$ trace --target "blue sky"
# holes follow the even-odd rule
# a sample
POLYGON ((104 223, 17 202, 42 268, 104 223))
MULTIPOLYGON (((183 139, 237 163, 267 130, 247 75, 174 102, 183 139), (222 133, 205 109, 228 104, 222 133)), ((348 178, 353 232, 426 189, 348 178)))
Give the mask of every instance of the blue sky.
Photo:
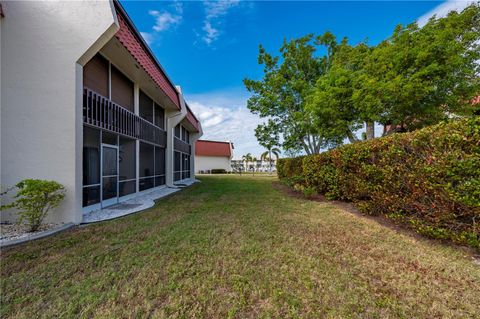
POLYGON ((397 24, 406 24, 417 20, 421 23, 434 13, 442 15, 452 9, 464 7, 467 2, 411 1, 355 1, 281 2, 263 1, 250 2, 234 0, 213 2, 209 1, 124 1, 122 4, 173 81, 181 87, 189 104, 202 122, 205 139, 228 140, 234 142, 236 149, 235 158, 249 152, 257 156, 262 152, 255 139, 253 129, 263 120, 249 113, 246 104, 248 93, 241 82, 245 77, 261 79, 263 69, 257 64, 258 47, 261 43, 269 52, 276 53, 285 38, 290 39, 310 33, 320 34, 329 30, 339 38, 346 36, 352 44, 367 39, 370 44, 375 44, 389 36, 397 24))

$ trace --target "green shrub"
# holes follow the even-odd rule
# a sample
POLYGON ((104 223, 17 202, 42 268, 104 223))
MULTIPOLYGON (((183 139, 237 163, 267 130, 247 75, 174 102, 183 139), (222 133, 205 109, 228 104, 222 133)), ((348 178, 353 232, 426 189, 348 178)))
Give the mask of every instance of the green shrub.
POLYGON ((224 169, 212 169, 211 172, 211 174, 225 174, 228 172, 224 169))
POLYGON ((427 236, 446 239, 480 248, 480 117, 467 119, 443 123, 410 133, 398 134, 358 143, 346 145, 321 154, 279 161, 279 178, 286 179, 296 176, 304 177, 302 183, 305 187, 311 187, 328 198, 345 200, 354 202, 361 211, 370 214, 384 214, 389 217, 393 216, 413 229, 427 236))
POLYGON ((13 207, 19 209, 20 222, 26 221, 30 227, 30 231, 36 231, 40 226, 50 210, 58 206, 65 196, 65 190, 62 185, 54 181, 30 179, 26 179, 16 184, 18 191, 14 197, 15 201, 5 207, 9 208, 13 207))
POLYGON ((303 191, 303 195, 307 198, 310 198, 318 194, 317 193, 317 192, 315 188, 314 187, 310 187, 306 186, 308 187, 304 187, 303 191))
POLYGON ((277 161, 277 173, 280 179, 281 178, 295 176, 299 176, 303 174, 302 167, 302 163, 303 157, 295 157, 297 158, 279 159, 277 161))
POLYGON ((305 182, 305 180, 303 176, 301 176, 293 175, 295 176, 287 177, 284 178, 280 181, 284 184, 290 187, 292 187, 297 184, 302 184, 302 186, 305 182))

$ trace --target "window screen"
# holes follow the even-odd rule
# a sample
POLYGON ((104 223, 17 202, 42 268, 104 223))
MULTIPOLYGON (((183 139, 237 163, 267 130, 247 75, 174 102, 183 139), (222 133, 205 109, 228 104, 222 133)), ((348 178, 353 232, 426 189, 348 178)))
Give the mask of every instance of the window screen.
POLYGON ((179 123, 175 128, 175 137, 179 138, 180 140, 181 136, 181 127, 179 123))
POLYGON ((96 54, 83 68, 83 80, 84 86, 108 98, 109 96, 109 64, 107 60, 100 55, 96 54))
POLYGON ((139 103, 139 115, 146 120, 152 123, 153 123, 153 100, 151 99, 145 94, 141 91, 140 90, 139 103))
POLYGON ((134 113, 134 89, 133 82, 131 81, 122 73, 112 65, 111 68, 111 99, 116 103, 134 113))
POLYGON ((119 176, 120 180, 130 180, 136 178, 136 147, 135 140, 123 137, 120 137, 119 154, 119 166, 120 172, 119 176))
POLYGON ((83 185, 87 185, 98 184, 100 183, 100 131, 89 127, 84 127, 83 134, 83 185))
POLYGON ((159 105, 155 103, 154 106, 155 117, 154 122, 155 125, 163 129, 165 129, 165 124, 164 109, 159 105))
POLYGON ((152 145, 145 143, 141 142, 140 145, 140 177, 144 177, 153 176, 154 174, 154 148, 152 145))

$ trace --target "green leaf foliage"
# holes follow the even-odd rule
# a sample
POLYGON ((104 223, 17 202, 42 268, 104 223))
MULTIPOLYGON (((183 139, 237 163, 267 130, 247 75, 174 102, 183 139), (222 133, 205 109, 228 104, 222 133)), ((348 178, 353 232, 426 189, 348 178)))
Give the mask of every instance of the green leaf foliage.
POLYGON ((296 158, 280 159, 277 165, 280 179, 294 178, 303 182, 305 187, 312 187, 329 198, 354 202, 361 211, 370 214, 382 214, 395 219, 423 234, 433 237, 446 239, 480 248, 480 117, 445 122, 410 133, 396 134, 363 142, 346 145, 320 154, 296 158))
POLYGON ((318 153, 327 141, 321 135, 314 125, 314 120, 311 113, 306 110, 306 99, 318 79, 329 67, 331 60, 336 48, 335 36, 328 32, 323 35, 316 37, 312 34, 289 41, 285 40, 279 51, 280 56, 274 56, 266 52, 261 44, 259 50, 258 63, 264 66, 263 71, 264 75, 262 80, 245 79, 244 83, 247 89, 253 94, 247 102, 247 106, 251 112, 269 120, 267 124, 261 125, 256 134, 262 144, 266 141, 260 137, 265 136, 263 126, 277 142, 280 134, 283 139, 282 146, 285 150, 302 151, 308 154, 318 153), (325 47, 328 54, 323 56, 318 56, 317 51, 319 47, 325 47))
MULTIPOLYGON (((358 139, 352 134, 366 122, 372 129, 374 122, 386 125, 389 130, 410 131, 437 123, 453 115, 460 116, 470 116, 478 111, 478 106, 471 105, 472 99, 479 94, 480 90, 480 4, 472 4, 460 13, 452 12, 442 19, 434 17, 421 28, 415 23, 404 26, 399 25, 390 37, 376 46, 369 46, 363 42, 354 46, 348 44, 345 39, 337 46, 328 68, 321 74, 305 99, 306 103, 305 108, 312 116, 313 126, 322 137, 339 142, 348 137, 352 143, 358 139)), ((373 138, 374 132, 367 130, 366 139, 373 138)))
POLYGON ((26 221, 30 227, 30 231, 35 231, 40 227, 48 212, 59 205, 65 196, 65 190, 62 185, 54 181, 31 179, 26 179, 16 184, 18 191, 14 197, 15 201, 7 207, 19 209, 19 221, 21 222, 26 221))

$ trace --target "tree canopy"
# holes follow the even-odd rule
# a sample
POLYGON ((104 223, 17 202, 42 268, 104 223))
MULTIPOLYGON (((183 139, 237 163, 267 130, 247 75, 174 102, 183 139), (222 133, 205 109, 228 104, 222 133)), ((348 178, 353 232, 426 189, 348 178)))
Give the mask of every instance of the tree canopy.
POLYGON ((313 118, 305 108, 305 99, 309 95, 317 80, 328 68, 336 46, 332 33, 325 33, 324 35, 315 37, 311 34, 299 38, 284 42, 280 50, 280 56, 274 56, 266 52, 264 48, 260 45, 258 61, 264 68, 264 76, 262 80, 244 79, 245 88, 254 94, 248 101, 247 106, 251 112, 271 120, 262 126, 273 132, 281 133, 283 138, 282 146, 286 149, 302 150, 309 154, 318 153, 325 142, 313 123, 313 118), (318 46, 325 46, 327 54, 319 57, 315 55, 318 46))
POLYGON ((257 62, 265 67, 262 80, 244 79, 246 89, 253 93, 247 105, 252 112, 270 120, 257 128, 256 135, 259 140, 268 136, 282 136, 281 146, 287 151, 295 153, 303 150, 307 154, 318 153, 321 148, 341 144, 346 137, 352 142, 359 140, 354 133, 365 125, 367 138, 374 138, 374 122, 379 123, 392 130, 408 131, 436 123, 454 115, 467 116, 475 112, 471 100, 480 93, 480 4, 472 4, 461 12, 452 12, 443 18, 432 17, 422 28, 415 23, 404 26, 398 25, 391 36, 377 45, 369 46, 365 41, 351 46, 345 37, 338 43, 336 37, 328 31, 320 36, 310 35, 284 42, 280 49, 280 56, 269 55, 261 45, 257 62))

